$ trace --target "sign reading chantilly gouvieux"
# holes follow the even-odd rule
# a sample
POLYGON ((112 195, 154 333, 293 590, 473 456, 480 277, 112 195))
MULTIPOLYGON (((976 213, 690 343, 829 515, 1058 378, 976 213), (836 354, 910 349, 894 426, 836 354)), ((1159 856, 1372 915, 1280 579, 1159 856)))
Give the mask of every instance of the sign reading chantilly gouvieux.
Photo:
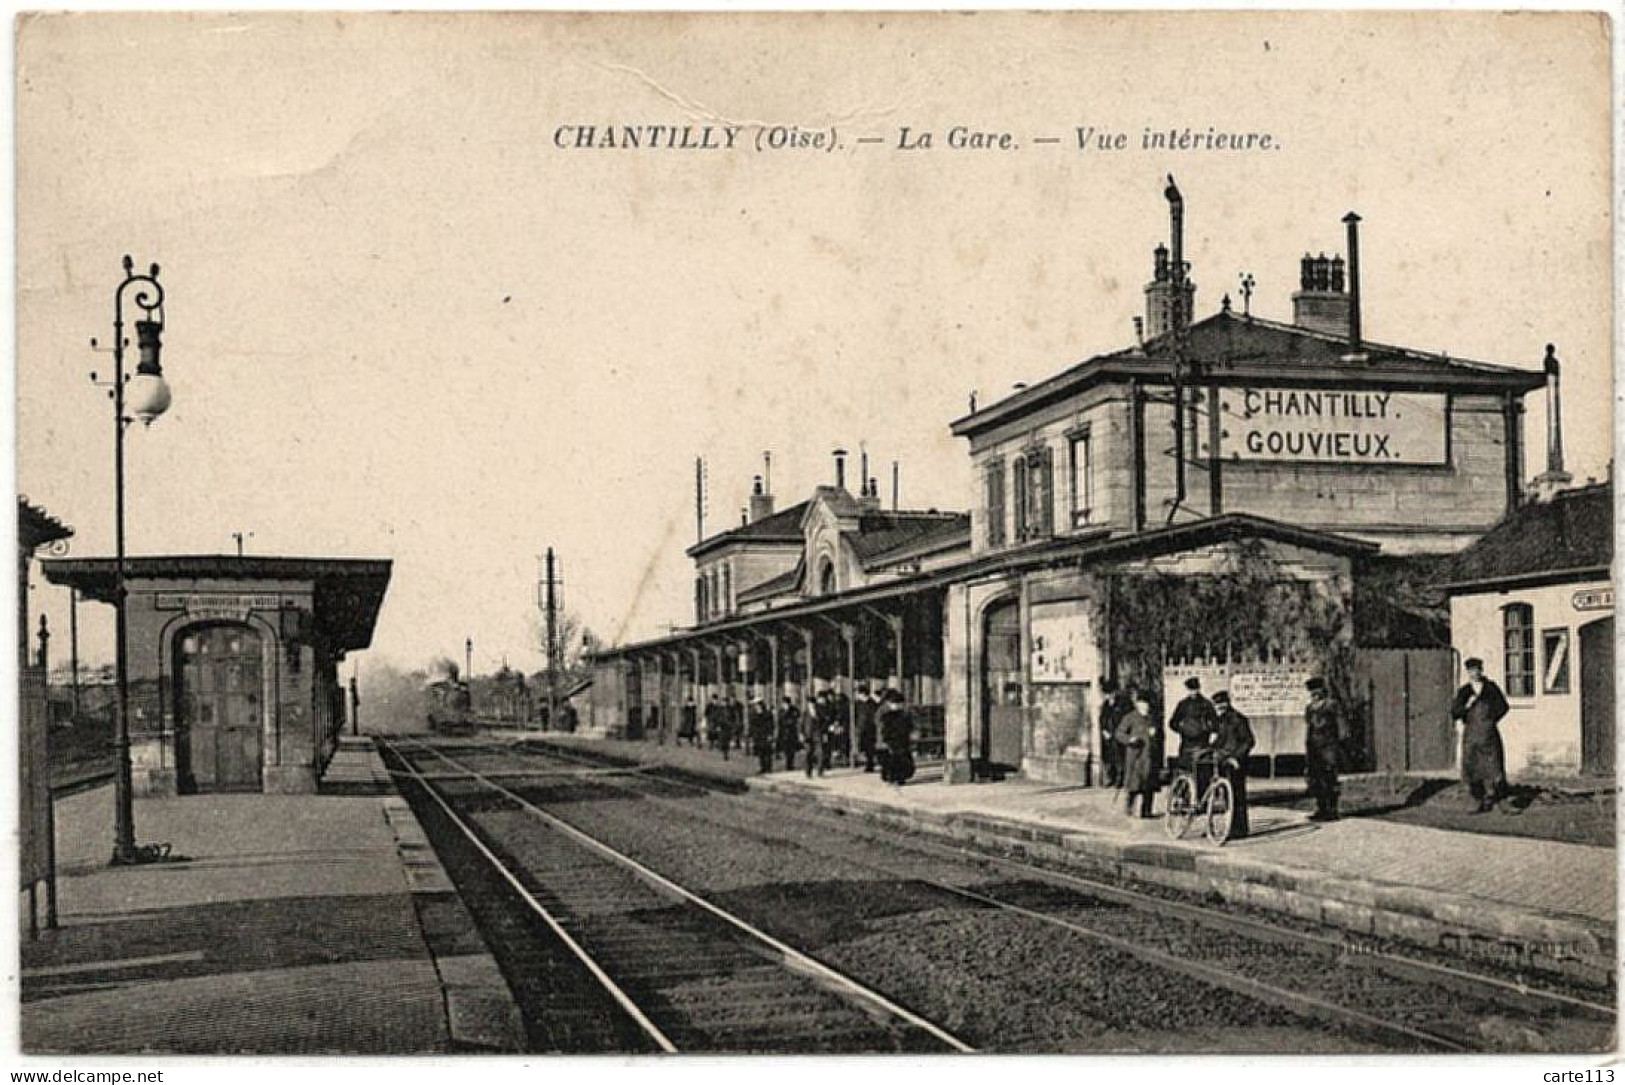
POLYGON ((1224 420, 1223 454, 1226 459, 1267 462, 1302 461, 1376 466, 1393 465, 1444 465, 1447 461, 1447 396, 1439 394, 1346 390, 1261 388, 1222 389, 1220 401, 1224 420))

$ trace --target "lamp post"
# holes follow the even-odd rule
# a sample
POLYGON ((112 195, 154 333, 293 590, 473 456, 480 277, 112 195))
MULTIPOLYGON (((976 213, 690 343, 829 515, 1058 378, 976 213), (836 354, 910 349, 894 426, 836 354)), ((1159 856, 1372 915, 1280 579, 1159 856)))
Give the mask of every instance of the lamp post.
POLYGON ((124 439, 125 427, 136 418, 148 425, 167 410, 172 396, 162 374, 160 359, 164 292, 158 281, 159 265, 153 264, 147 274, 136 274, 131 256, 123 256, 124 279, 114 292, 114 336, 111 349, 115 365, 110 395, 114 404, 115 440, 115 524, 116 544, 114 598, 116 625, 115 837, 112 864, 123 865, 141 862, 143 857, 135 845, 128 680, 125 520, 124 439), (135 323, 139 359, 135 376, 127 378, 124 371, 125 331, 125 296, 141 312, 135 323))

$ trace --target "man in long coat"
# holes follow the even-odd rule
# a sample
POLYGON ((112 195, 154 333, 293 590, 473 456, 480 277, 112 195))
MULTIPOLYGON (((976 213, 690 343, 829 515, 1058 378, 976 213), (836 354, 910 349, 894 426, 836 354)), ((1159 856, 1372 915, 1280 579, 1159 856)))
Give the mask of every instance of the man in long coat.
POLYGON ((1309 791, 1316 801, 1316 811, 1310 820, 1321 821, 1335 821, 1339 818, 1338 805, 1340 787, 1338 778, 1341 756, 1341 747, 1347 736, 1347 727, 1343 711, 1330 695, 1324 678, 1316 677, 1309 680, 1307 687, 1310 694, 1310 702, 1305 711, 1306 735, 1306 773, 1309 791))
POLYGON ((785 761, 786 771, 793 771, 795 758, 800 745, 800 712, 791 696, 786 694, 779 710, 777 722, 777 746, 785 761))
POLYGON ((681 720, 677 736, 679 744, 686 739, 691 746, 696 746, 698 742, 698 709, 691 695, 686 701, 681 710, 681 720))
POLYGON ((810 778, 816 773, 820 776, 824 775, 827 765, 827 755, 825 745, 826 723, 820 710, 822 704, 815 700, 799 717, 801 743, 806 750, 805 773, 810 778))
POLYGON ((1472 658, 1464 662, 1469 680, 1456 691, 1452 706, 1452 718, 1463 722, 1461 754, 1462 777, 1476 803, 1474 814, 1488 812, 1506 791, 1504 747, 1497 724, 1510 710, 1505 696, 1497 684, 1484 676, 1482 659, 1472 658))
POLYGON ((1212 698, 1216 714, 1216 737, 1213 746, 1218 758, 1221 772, 1231 785, 1233 797, 1233 816, 1230 835, 1231 839, 1245 838, 1250 832, 1247 795, 1247 760, 1255 744, 1255 737, 1251 728, 1249 718, 1233 707, 1228 691, 1217 691, 1212 698))
POLYGON ((877 728, 876 722, 878 703, 870 698, 867 685, 859 684, 856 690, 855 710, 857 726, 858 748, 864 759, 864 772, 873 773, 876 765, 877 728))
POLYGON ((712 692, 704 711, 704 740, 710 748, 715 749, 719 746, 722 734, 726 731, 726 710, 717 693, 712 692))
POLYGON ((1106 679, 1101 685, 1106 696, 1099 711, 1099 727, 1101 751, 1105 786, 1117 788, 1122 786, 1124 748, 1116 741, 1117 726, 1126 714, 1133 710, 1133 705, 1125 690, 1120 690, 1113 679, 1106 679))
POLYGON ((764 699, 759 696, 752 701, 749 711, 749 735, 752 751, 757 757, 761 773, 765 774, 771 772, 775 737, 775 723, 772 711, 764 699))
POLYGON ((1142 693, 1135 692, 1133 709, 1120 720, 1115 738, 1124 749, 1122 785, 1125 793, 1125 812, 1131 816, 1135 815, 1138 798, 1138 817, 1151 818, 1155 793, 1160 785, 1162 753, 1161 729, 1154 718, 1148 698, 1142 693))
POLYGON ((904 696, 900 690, 888 689, 883 696, 883 704, 877 718, 880 736, 886 747, 886 753, 882 768, 882 779, 892 786, 901 787, 914 775, 915 767, 912 751, 913 720, 904 704, 904 696))

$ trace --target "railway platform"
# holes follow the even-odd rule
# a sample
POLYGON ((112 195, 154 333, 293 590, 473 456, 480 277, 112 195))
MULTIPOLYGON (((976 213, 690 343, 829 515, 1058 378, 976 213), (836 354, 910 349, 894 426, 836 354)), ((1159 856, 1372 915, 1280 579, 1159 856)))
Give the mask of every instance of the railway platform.
POLYGON ((20 1042, 25 1054, 382 1054, 518 1050, 518 1014, 501 974, 405 802, 398 797, 369 739, 345 739, 315 795, 221 794, 137 800, 134 813, 140 844, 168 843, 170 860, 122 868, 109 868, 114 794, 109 786, 81 792, 57 803, 60 928, 22 942, 20 1042))
MULTIPOLYGON (((1584 981, 1607 982, 1615 963, 1616 865, 1614 849, 1507 836, 1474 834, 1351 816, 1335 823, 1311 823, 1304 812, 1255 802, 1251 837, 1217 848, 1198 838, 1169 840, 1161 819, 1128 819, 1116 791, 1011 780, 985 785, 947 785, 930 764, 906 788, 887 787, 877 775, 840 767, 811 780, 799 772, 756 775, 754 762, 722 761, 713 753, 653 744, 550 734, 531 738, 627 760, 653 762, 836 809, 884 826, 1038 857, 1064 865, 1167 885, 1347 929, 1356 935, 1428 945, 1460 956, 1522 959, 1584 981)), ((1260 794, 1290 785, 1261 781, 1260 794)))

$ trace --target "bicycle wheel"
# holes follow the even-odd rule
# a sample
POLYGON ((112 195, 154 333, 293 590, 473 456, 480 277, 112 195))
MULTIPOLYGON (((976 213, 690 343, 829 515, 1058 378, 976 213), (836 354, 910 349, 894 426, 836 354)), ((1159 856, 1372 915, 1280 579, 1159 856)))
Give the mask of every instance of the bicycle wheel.
POLYGON ((1233 791, 1230 782, 1220 775, 1214 779, 1208 790, 1206 805, 1206 835, 1210 842, 1216 845, 1222 845, 1228 840, 1233 823, 1234 813, 1233 791))
POLYGON ((1165 823, 1165 828, 1169 836, 1175 840, 1183 837, 1198 812, 1195 791, 1195 780, 1190 776, 1182 773, 1176 777, 1170 790, 1165 823))

